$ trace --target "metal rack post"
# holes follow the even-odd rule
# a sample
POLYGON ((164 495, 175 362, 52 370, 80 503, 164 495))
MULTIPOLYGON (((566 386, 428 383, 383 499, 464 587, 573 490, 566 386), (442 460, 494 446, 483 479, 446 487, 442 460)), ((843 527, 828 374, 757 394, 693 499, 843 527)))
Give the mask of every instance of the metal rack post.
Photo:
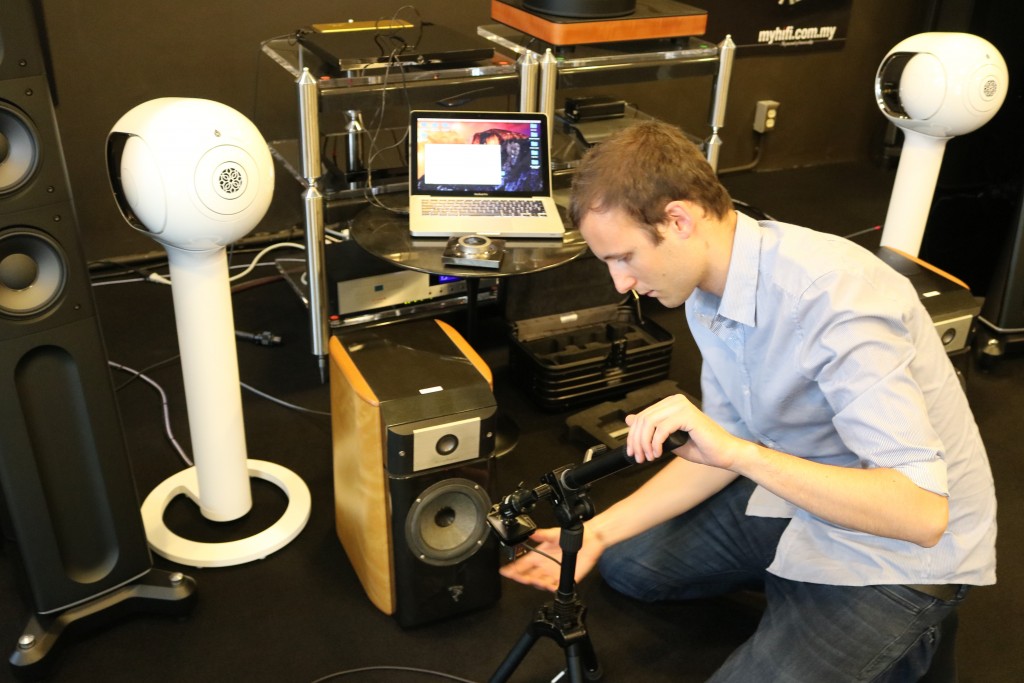
POLYGON ((325 238, 324 225, 323 200, 319 187, 321 177, 320 140, 317 84, 307 68, 303 68, 297 82, 300 118, 302 163, 302 175, 307 188, 303 194, 303 201, 305 213, 305 238, 312 352, 317 358, 321 381, 326 382, 326 363, 329 334, 324 245, 325 238))

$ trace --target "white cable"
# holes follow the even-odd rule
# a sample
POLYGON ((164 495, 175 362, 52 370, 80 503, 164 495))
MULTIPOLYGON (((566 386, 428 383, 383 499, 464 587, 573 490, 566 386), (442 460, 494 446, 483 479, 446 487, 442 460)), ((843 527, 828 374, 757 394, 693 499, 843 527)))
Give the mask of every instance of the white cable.
POLYGON ((108 360, 108 364, 114 368, 132 374, 150 384, 160 395, 162 406, 166 436, 181 458, 188 466, 192 466, 193 462, 188 456, 175 438, 170 424, 169 407, 167 396, 162 387, 157 383, 146 375, 141 372, 115 362, 108 360))
MULTIPOLYGON (((194 464, 176 439, 171 428, 169 412, 169 403, 166 393, 159 384, 143 373, 113 361, 108 361, 109 365, 114 368, 130 374, 150 384, 160 395, 164 419, 165 433, 168 439, 183 461, 190 467, 194 464)), ((328 412, 314 410, 290 403, 254 388, 242 381, 241 386, 251 392, 259 396, 284 407, 298 411, 320 416, 331 416, 328 412)))
MULTIPOLYGON (((261 258, 271 251, 282 248, 286 248, 304 250, 305 246, 301 244, 292 242, 280 242, 268 246, 261 250, 243 270, 228 279, 232 282, 246 276, 252 272, 256 266, 260 264, 261 258)), ((155 273, 151 273, 146 279, 146 281, 166 285, 171 285, 171 280, 165 276, 155 273)))
POLYGON ((137 277, 139 278, 134 278, 115 280, 94 281, 90 284, 95 287, 118 284, 139 283, 149 281, 145 278, 137 277))
POLYGON ((249 266, 239 273, 231 277, 228 281, 234 281, 247 275, 253 270, 265 254, 277 249, 284 248, 290 248, 304 250, 305 246, 299 243, 287 242, 271 244, 259 252, 257 254, 250 263, 249 266))

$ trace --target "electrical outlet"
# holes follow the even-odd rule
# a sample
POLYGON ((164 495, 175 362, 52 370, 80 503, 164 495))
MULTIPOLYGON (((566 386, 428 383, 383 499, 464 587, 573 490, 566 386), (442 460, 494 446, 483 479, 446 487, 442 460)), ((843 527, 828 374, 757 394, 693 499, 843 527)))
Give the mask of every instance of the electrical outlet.
POLYGON ((757 133, 764 133, 774 129, 777 121, 777 116, 780 103, 772 100, 759 100, 756 104, 753 128, 757 133))

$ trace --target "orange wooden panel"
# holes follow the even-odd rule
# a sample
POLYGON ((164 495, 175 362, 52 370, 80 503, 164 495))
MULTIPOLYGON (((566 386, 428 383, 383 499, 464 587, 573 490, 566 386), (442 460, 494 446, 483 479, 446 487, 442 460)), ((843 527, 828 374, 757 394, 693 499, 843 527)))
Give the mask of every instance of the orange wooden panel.
POLYGON ((491 17, 495 20, 554 45, 594 44, 623 41, 701 35, 706 32, 707 13, 671 16, 664 15, 635 18, 627 17, 603 20, 562 23, 553 22, 499 0, 491 0, 491 17))
POLYGON ((386 614, 393 614, 396 608, 390 515, 386 474, 384 465, 382 420, 378 400, 338 339, 332 337, 329 343, 333 465, 336 531, 349 559, 371 602, 386 614))
POLYGON ((440 320, 435 319, 435 321, 444 332, 466 357, 477 370, 486 380, 493 392, 493 377, 491 369, 473 347, 450 325, 440 320))

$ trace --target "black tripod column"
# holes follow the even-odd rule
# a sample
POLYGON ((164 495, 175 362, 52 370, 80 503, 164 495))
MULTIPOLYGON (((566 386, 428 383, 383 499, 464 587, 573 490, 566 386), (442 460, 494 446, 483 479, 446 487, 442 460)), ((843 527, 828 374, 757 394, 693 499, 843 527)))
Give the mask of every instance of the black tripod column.
POLYGON ((502 683, 508 680, 540 637, 552 638, 565 652, 567 669, 570 683, 580 683, 600 680, 603 674, 585 625, 586 608, 578 598, 575 588, 575 572, 578 554, 583 542, 583 524, 577 522, 570 526, 562 527, 559 543, 562 553, 559 584, 554 600, 546 604, 535 613, 534 619, 490 679, 490 683, 502 683))

